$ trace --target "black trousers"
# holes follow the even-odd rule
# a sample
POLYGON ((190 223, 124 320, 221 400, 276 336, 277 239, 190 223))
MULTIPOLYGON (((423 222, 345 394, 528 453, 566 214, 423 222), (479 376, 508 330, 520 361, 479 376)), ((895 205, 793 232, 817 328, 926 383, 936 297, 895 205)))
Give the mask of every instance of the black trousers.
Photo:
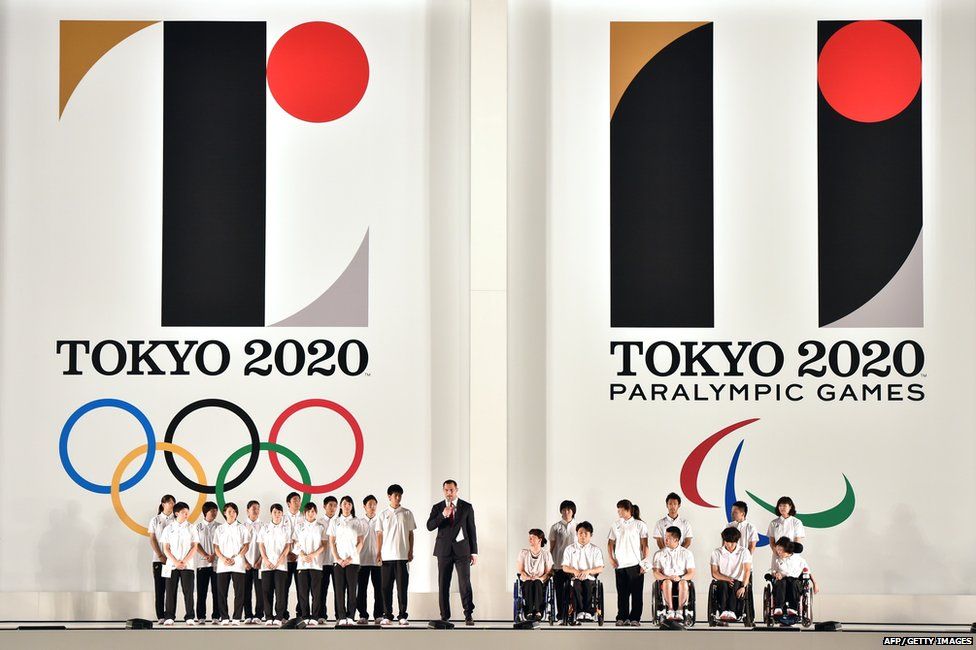
POLYGON ((573 610, 577 614, 584 612, 594 614, 593 601, 593 591, 596 584, 595 580, 577 580, 573 582, 572 593, 573 610))
POLYGON ((190 569, 173 569, 170 577, 166 579, 166 591, 164 619, 176 619, 176 607, 177 587, 182 586, 184 600, 185 620, 194 619, 194 604, 193 600, 194 580, 194 571, 190 569))
POLYGON ((358 582, 359 564, 349 564, 345 568, 336 563, 333 567, 333 578, 334 584, 336 617, 337 621, 347 618, 352 618, 355 614, 358 582))
POLYGON ((217 578, 214 567, 201 567, 196 570, 196 618, 202 621, 207 620, 206 607, 207 594, 209 589, 211 595, 211 610, 213 619, 217 619, 219 615, 217 603, 218 599, 217 578))
POLYGON ((640 621, 643 609, 643 597, 644 575, 640 571, 639 565, 625 568, 619 568, 615 570, 617 594, 617 611, 616 620, 631 621, 640 621))
POLYGON ((263 608, 268 618, 281 621, 287 620, 287 614, 286 610, 289 579, 287 571, 265 571, 261 577, 260 583, 263 597, 263 608))
POLYGON ((244 589, 245 594, 244 607, 244 617, 249 619, 252 618, 264 618, 263 598, 261 586, 259 569, 253 568, 245 572, 244 589), (253 596, 253 607, 252 604, 252 594, 253 596))
POLYGON ((324 619, 328 619, 328 606, 327 608, 329 586, 333 576, 333 571, 334 565, 324 565, 322 571, 322 575, 320 591, 320 607, 316 618, 324 619))
POLYGON ((720 581, 716 583, 715 596, 715 607, 718 612, 731 611, 737 614, 741 614, 741 607, 744 601, 735 596, 738 589, 743 587, 742 581, 736 581, 732 583, 724 581, 720 581))
POLYGON ((383 616, 388 619, 393 620, 393 585, 396 581, 397 590, 398 610, 397 620, 408 619, 407 608, 407 600, 409 577, 409 563, 405 560, 393 560, 391 561, 383 561, 381 573, 383 600, 384 609, 383 616))
POLYGON ((784 578, 773 581, 773 595, 774 607, 797 609, 799 604, 801 582, 801 578, 784 577, 784 578))
POLYGON ((384 614, 384 607, 380 566, 371 566, 361 565, 358 576, 357 595, 357 608, 360 619, 369 618, 369 611, 367 599, 367 589, 370 583, 372 583, 374 597, 373 602, 372 619, 378 619, 384 614))
POLYGON ((296 575, 297 597, 297 618, 304 619, 319 618, 318 613, 321 609, 321 594, 322 570, 306 569, 298 571, 296 575))
POLYGON ((525 604, 525 612, 530 614, 541 613, 543 609, 545 590, 545 583, 538 580, 522 581, 523 596, 525 604))
POLYGON ((286 590, 285 607, 286 619, 291 617, 288 608, 288 601, 289 593, 293 584, 295 581, 297 570, 297 560, 293 562, 287 562, 288 590, 286 590))
POLYGON ((160 562, 152 562, 152 569, 154 588, 154 600, 156 619, 164 619, 165 607, 166 579, 162 577, 161 572, 164 563, 160 562))
POLYGON ((441 620, 449 620, 451 616, 450 599, 450 589, 454 571, 457 570, 459 587, 465 618, 471 618, 474 608, 470 577, 471 555, 458 557, 452 556, 437 556, 438 567, 439 605, 441 620))
POLYGON ((558 569, 554 571, 552 579, 555 592, 557 609, 557 617, 563 621, 566 617, 569 600, 569 586, 572 575, 558 569))
POLYGON ((243 615, 245 596, 244 590, 245 574, 238 572, 217 573, 218 585, 218 606, 221 620, 240 620, 243 615), (234 591, 234 600, 233 617, 229 616, 228 603, 229 591, 231 583, 233 583, 234 591))

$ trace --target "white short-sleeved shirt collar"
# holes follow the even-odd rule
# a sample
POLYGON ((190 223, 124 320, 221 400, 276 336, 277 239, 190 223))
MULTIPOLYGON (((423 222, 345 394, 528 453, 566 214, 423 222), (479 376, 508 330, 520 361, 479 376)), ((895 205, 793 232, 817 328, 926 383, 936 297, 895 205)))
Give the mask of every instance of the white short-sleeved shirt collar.
POLYGON ((337 560, 350 559, 352 564, 360 564, 360 552, 356 549, 359 536, 364 534, 362 521, 358 518, 351 516, 344 516, 339 514, 331 520, 329 529, 327 534, 331 537, 335 537, 336 550, 338 554, 337 560))
MULTIPOLYGON (((568 566, 578 570, 587 570, 605 566, 603 554, 599 547, 592 543, 582 545, 577 541, 565 549, 564 553, 563 566, 568 566)), ((593 580, 595 576, 587 576, 586 580, 593 580)))
POLYGON ((774 552, 771 565, 771 571, 780 573, 786 576, 796 578, 801 576, 805 571, 809 572, 809 566, 805 559, 798 553, 793 554, 782 558, 777 557, 774 552))
MULTIPOLYGON (((286 545, 291 541, 292 535, 290 524, 283 517, 280 523, 267 522, 261 529, 257 541, 265 546, 265 553, 272 562, 276 561, 281 555, 286 545)), ((278 566, 277 570, 282 571, 288 571, 286 560, 278 566)), ((263 561, 261 571, 267 570, 263 568, 263 561)))
MULTIPOLYGON (((300 551, 310 555, 320 548, 327 538, 325 530, 319 521, 310 522, 303 520, 297 524, 292 532, 292 539, 294 543, 292 552, 298 555, 300 551)), ((308 562, 302 560, 299 555, 297 570, 322 570, 324 561, 324 552, 308 562)))
POLYGON ((742 581, 744 577, 745 565, 752 563, 752 556, 747 549, 737 544, 736 550, 731 552, 727 550, 724 545, 714 550, 711 556, 710 564, 717 567, 719 572, 723 575, 728 576, 736 580, 742 581))
POLYGON ((626 519, 620 517, 612 523, 608 539, 615 541, 614 556, 618 563, 618 568, 627 568, 638 565, 642 561, 641 539, 648 539, 648 528, 644 522, 633 517, 626 519))
POLYGON ((771 521, 768 528, 767 535, 772 543, 784 536, 794 541, 798 538, 802 538, 806 536, 804 527, 802 523, 796 516, 792 516, 785 518, 779 516, 771 521))
POLYGON ((679 544, 683 542, 685 538, 694 536, 692 528, 688 520, 680 515, 673 519, 667 514, 655 524, 653 535, 654 538, 664 539, 667 528, 673 526, 678 527, 681 531, 681 536, 679 540, 679 544))
POLYGON ((740 535, 739 546, 747 549, 750 542, 754 542, 758 543, 759 535, 757 530, 754 525, 745 519, 741 522, 729 521, 726 527, 733 527, 740 531, 740 535))
POLYGON ((388 507, 377 516, 374 524, 375 530, 383 535, 381 554, 384 561, 404 561, 408 559, 410 548, 409 533, 417 528, 413 514, 410 510, 401 506, 395 509, 388 507))
POLYGON ((218 558, 216 573, 223 573, 236 572, 241 573, 245 572, 244 558, 239 555, 243 546, 251 541, 251 534, 248 528, 238 519, 232 524, 225 523, 219 526, 214 535, 214 544, 219 547, 222 554, 226 557, 234 558, 234 565, 228 566, 218 558))
POLYGON ((551 543, 551 551, 555 564, 560 567, 563 563, 564 551, 576 541, 575 522, 575 518, 566 523, 562 518, 551 525, 549 536, 551 543))
POLYGON ((660 549, 653 555, 652 566, 666 575, 673 575, 682 576, 690 569, 696 568, 693 555, 690 550, 680 546, 673 549, 667 547, 660 549))

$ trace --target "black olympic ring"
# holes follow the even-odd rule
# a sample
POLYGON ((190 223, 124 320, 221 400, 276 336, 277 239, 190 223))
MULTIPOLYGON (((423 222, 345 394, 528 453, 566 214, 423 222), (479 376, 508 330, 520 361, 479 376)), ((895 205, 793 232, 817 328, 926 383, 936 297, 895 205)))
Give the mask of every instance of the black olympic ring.
MULTIPOLYGON (((251 439, 251 449, 246 466, 236 478, 227 482, 224 489, 229 491, 239 486, 251 475, 258 462, 261 442, 257 426, 247 412, 237 405, 229 401, 216 398, 209 398, 196 401, 186 406, 174 416, 165 433, 164 440, 168 443, 172 443, 177 428, 183 419, 191 413, 202 408, 212 407, 223 408, 235 414, 243 421, 249 432, 251 439)), ((164 452, 166 462, 172 474, 184 487, 197 492, 208 494, 216 494, 215 486, 199 484, 185 476, 177 465, 172 451, 164 452)))

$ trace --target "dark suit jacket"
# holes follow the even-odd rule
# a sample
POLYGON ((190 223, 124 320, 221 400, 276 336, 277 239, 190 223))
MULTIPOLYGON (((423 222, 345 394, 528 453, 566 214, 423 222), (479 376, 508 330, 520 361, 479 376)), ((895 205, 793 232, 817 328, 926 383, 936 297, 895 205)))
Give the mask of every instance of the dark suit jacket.
POLYGON ((434 557, 467 557, 478 553, 476 528, 473 505, 458 498, 455 513, 454 524, 451 526, 449 519, 444 517, 442 513, 445 506, 444 500, 434 504, 427 522, 427 529, 431 531, 438 530, 433 553, 434 557), (464 538, 460 543, 456 541, 458 533, 463 530, 464 538))

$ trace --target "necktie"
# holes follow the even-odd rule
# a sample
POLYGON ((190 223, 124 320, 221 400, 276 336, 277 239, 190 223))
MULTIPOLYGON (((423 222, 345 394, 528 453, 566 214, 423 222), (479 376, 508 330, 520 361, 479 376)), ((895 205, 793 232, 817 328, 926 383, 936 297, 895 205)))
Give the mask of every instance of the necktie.
POLYGON ((450 524, 453 525, 455 520, 455 507, 452 501, 451 505, 451 509, 449 519, 450 524))

